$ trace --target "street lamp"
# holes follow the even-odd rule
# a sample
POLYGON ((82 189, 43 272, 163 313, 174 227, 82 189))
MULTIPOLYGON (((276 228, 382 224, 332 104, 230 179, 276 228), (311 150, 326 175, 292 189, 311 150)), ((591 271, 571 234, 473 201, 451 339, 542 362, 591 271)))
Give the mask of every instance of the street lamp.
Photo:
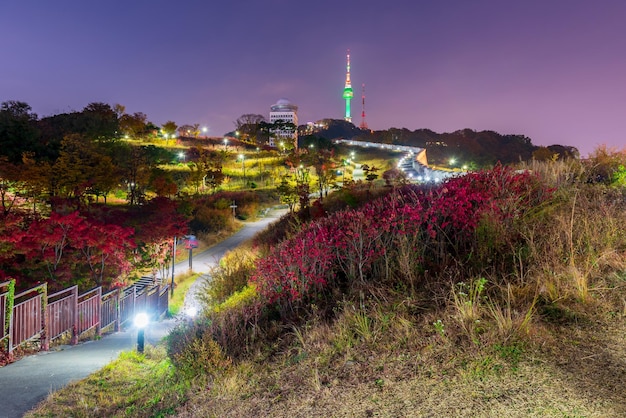
POLYGON ((133 205, 136 203, 136 194, 135 192, 136 186, 134 182, 130 182, 129 184, 130 198, 130 204, 133 205))
POLYGON ((135 326, 138 328, 137 343, 137 350, 140 354, 144 352, 144 337, 145 327, 149 324, 149 319, 148 315, 144 312, 140 312, 135 316, 134 321, 135 326))
POLYGON ((224 148, 227 149, 228 143, 228 139, 226 138, 225 137, 223 141, 224 143, 224 148))
POLYGON ((245 164, 244 159, 245 161, 245 156, 242 154, 240 154, 239 157, 241 160, 242 164, 242 168, 244 180, 244 184, 245 183, 246 177, 245 168, 245 164))
POLYGON ((170 293, 171 297, 174 297, 175 275, 176 252, 177 241, 177 237, 175 236, 173 237, 172 256, 172 265, 171 286, 170 293))
POLYGON ((181 159, 184 163, 185 161, 185 153, 183 152, 179 152, 178 156, 180 160, 181 159))

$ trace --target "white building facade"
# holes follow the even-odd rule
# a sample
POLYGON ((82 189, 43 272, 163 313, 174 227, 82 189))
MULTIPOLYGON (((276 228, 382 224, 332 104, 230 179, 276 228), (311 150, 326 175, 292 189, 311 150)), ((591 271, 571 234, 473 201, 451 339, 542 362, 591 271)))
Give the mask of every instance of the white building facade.
POLYGON ((269 115, 269 121, 273 124, 277 122, 289 123, 294 125, 293 129, 286 128, 273 130, 269 140, 269 145, 275 147, 283 141, 283 145, 288 144, 293 144, 294 149, 297 148, 298 140, 297 142, 298 136, 297 130, 298 124, 298 115, 297 117, 298 106, 294 105, 288 100, 283 98, 278 100, 276 104, 272 105, 269 115))

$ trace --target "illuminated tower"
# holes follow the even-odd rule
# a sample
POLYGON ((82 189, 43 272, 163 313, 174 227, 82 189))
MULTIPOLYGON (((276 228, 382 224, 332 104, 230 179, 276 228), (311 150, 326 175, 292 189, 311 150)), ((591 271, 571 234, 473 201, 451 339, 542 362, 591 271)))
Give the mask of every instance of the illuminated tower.
POLYGON ((360 129, 367 130, 368 126, 365 117, 365 84, 362 84, 362 107, 361 120, 360 129))
POLYGON ((345 85, 343 93, 343 97, 345 101, 345 114, 344 119, 349 122, 352 122, 350 103, 353 96, 353 90, 351 85, 350 74, 350 54, 348 49, 347 56, 347 69, 345 85))

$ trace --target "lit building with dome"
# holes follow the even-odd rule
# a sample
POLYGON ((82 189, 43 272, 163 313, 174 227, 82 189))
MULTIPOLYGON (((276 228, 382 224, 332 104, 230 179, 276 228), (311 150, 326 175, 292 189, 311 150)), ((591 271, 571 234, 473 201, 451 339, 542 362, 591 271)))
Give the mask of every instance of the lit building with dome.
POLYGON ((271 108, 269 115, 269 121, 273 124, 280 121, 294 125, 293 130, 288 127, 284 129, 275 129, 270 136, 269 143, 270 146, 276 146, 275 141, 282 141, 293 143, 294 148, 297 148, 297 138, 298 116, 297 117, 298 106, 294 105, 288 99, 280 98, 271 108))

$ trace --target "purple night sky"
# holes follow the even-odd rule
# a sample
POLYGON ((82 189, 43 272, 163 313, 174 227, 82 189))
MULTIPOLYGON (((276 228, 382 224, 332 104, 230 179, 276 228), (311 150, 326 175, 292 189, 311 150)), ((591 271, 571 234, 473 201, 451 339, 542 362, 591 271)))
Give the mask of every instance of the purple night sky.
POLYGON ((366 84, 366 118, 371 129, 406 128, 450 132, 465 128, 527 135, 535 145, 576 145, 584 156, 601 144, 622 150, 626 144, 626 3, 622 0, 533 0, 521 1, 481 0, 297 1, 278 0, 172 1, 148 0, 4 0, 0 6, 0 101, 17 100, 27 102, 40 117, 81 109, 90 102, 121 103, 128 113, 143 112, 158 126, 171 119, 180 125, 198 123, 209 128, 209 135, 218 136, 234 129, 233 121, 246 112, 268 115, 269 106, 284 96, 299 106, 300 124, 324 118, 342 119, 346 49, 351 49, 352 79, 355 96, 352 105, 353 123, 360 124, 362 82, 366 84))

